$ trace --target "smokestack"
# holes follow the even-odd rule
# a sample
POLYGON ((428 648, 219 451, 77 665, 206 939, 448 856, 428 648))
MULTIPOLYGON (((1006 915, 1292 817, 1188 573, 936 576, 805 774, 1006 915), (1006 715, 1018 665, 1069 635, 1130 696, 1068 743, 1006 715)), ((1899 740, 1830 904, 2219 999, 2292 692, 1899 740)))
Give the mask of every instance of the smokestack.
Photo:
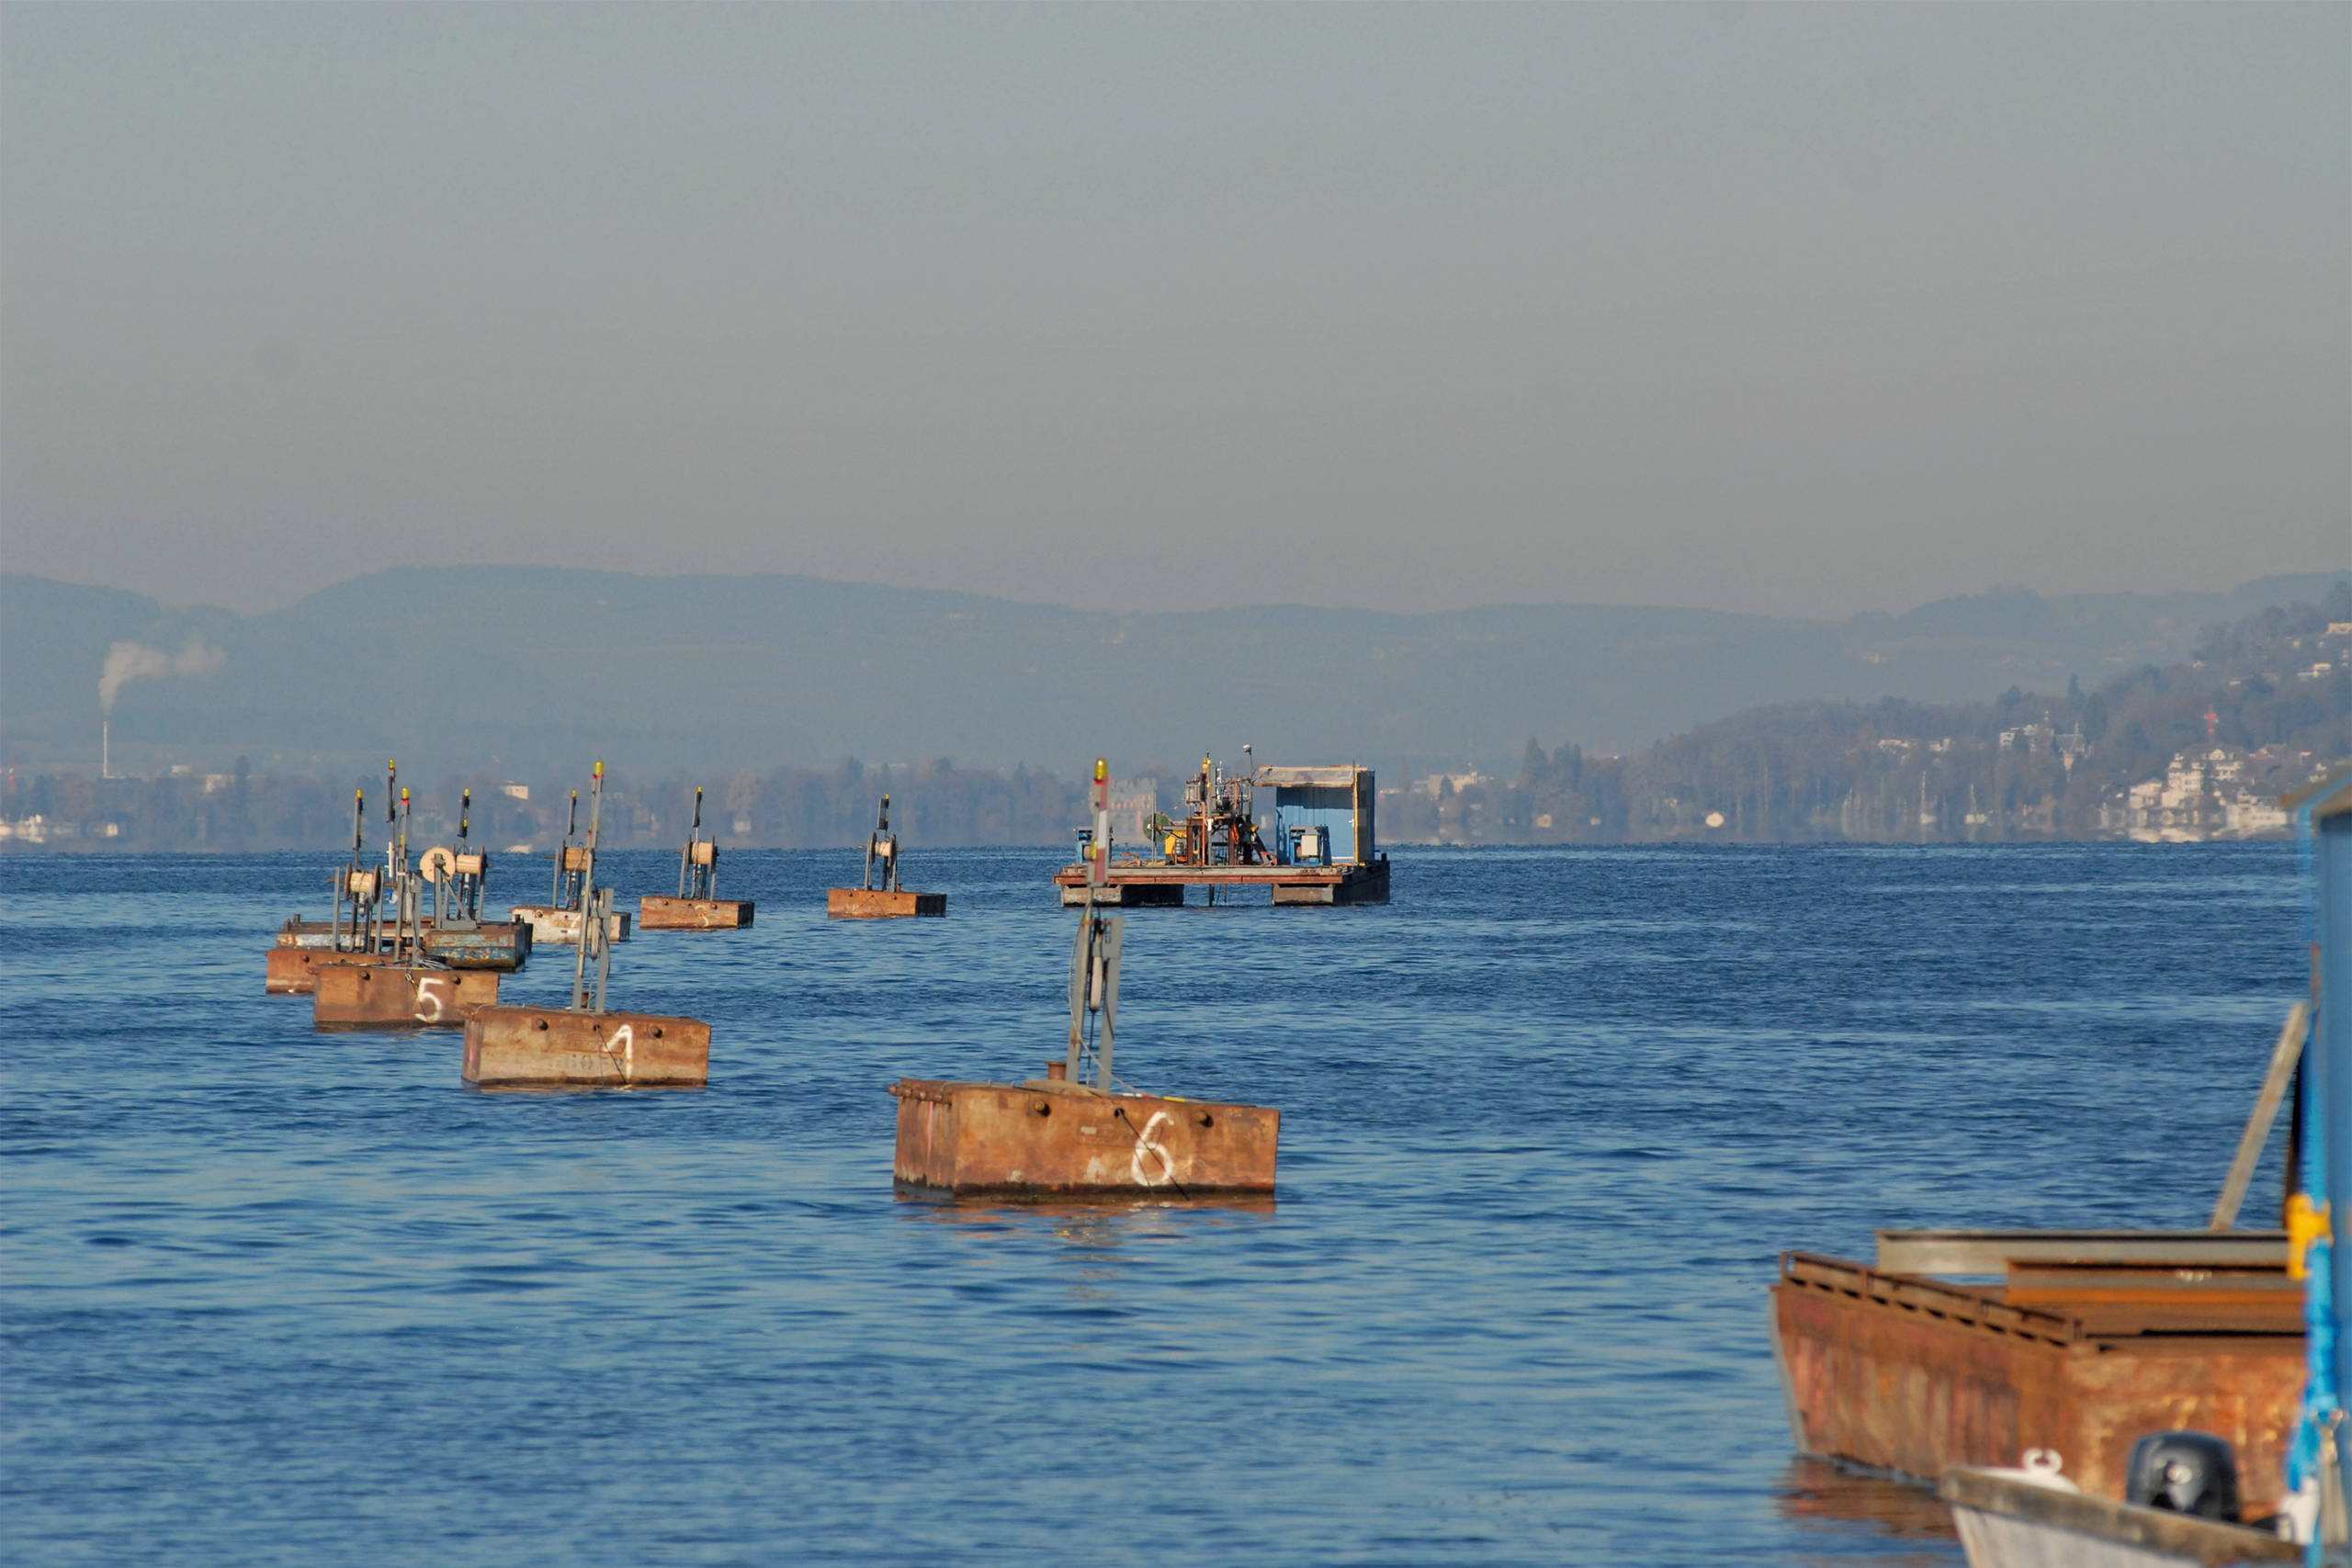
POLYGON ((110 719, 102 716, 102 738, 101 775, 102 779, 110 778, 110 719))

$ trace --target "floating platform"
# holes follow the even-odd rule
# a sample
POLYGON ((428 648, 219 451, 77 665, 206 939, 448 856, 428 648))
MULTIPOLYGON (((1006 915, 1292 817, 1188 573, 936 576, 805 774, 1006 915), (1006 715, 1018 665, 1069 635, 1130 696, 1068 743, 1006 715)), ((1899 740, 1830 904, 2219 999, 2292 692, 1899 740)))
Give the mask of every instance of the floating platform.
POLYGON ((2282 1233, 1882 1233, 1882 1267, 1798 1252, 1786 1253, 1772 1297, 1776 1346, 1796 1443, 1803 1451, 1933 1482, 1952 1466, 2006 1467, 2032 1447, 2057 1450, 2068 1476, 2089 1495, 2121 1499, 2132 1444, 2148 1433, 2190 1427, 2225 1438, 2236 1450, 2249 1517, 2273 1511, 2306 1376, 2301 1284, 2288 1278, 2282 1233), (1887 1260, 1939 1263, 1941 1272, 1999 1277, 1999 1283, 1961 1282, 1884 1268, 1887 1260))
POLYGON ((833 919, 878 919, 917 917, 944 917, 948 897, 944 894, 854 888, 832 888, 828 894, 828 916, 833 919))
POLYGON ((575 1086, 626 1087, 695 1087, 707 1083, 710 1032, 708 1024, 688 1018, 630 1012, 505 1006, 482 1009, 466 1022, 462 1075, 466 1082, 484 1087, 575 1086))
POLYGON ((640 930, 719 930, 746 928, 753 925, 754 902, 647 895, 640 898, 638 924, 640 930))
MULTIPOLYGON (((1125 908, 1180 907, 1185 902, 1185 888, 1192 886, 1220 888, 1269 888, 1274 905, 1381 905, 1389 901, 1389 863, 1384 857, 1369 863, 1324 865, 1193 865, 1172 863, 1114 864, 1107 870, 1108 885, 1097 890, 1093 900, 1098 906, 1125 908)), ((1065 908, 1087 903, 1087 870, 1082 864, 1065 867, 1054 876, 1065 908)))
POLYGON ((899 1187, 964 1196, 1060 1198, 1270 1194, 1274 1190, 1280 1111, 1268 1108, 1143 1095, 1110 1095, 1058 1078, 1008 1084, 901 1079, 889 1089, 899 1101, 894 1175, 899 1187))
POLYGON ((501 976, 496 973, 411 965, 326 964, 314 968, 314 1025, 320 1029, 408 1029, 463 1026, 480 1010, 497 1004, 501 976))
POLYGON ((323 965, 370 966, 399 964, 405 960, 391 953, 341 952, 326 948, 275 946, 266 953, 265 992, 273 995, 309 995, 316 991, 315 970, 323 965))
MULTIPOLYGON (((526 964, 535 935, 528 923, 518 920, 477 923, 469 926, 437 927, 429 916, 420 921, 425 958, 457 968, 514 972, 526 964)), ((277 947, 333 953, 337 931, 330 921, 288 920, 280 929, 276 939, 277 947)), ((352 939, 351 928, 346 924, 341 934, 345 941, 352 939)), ((394 928, 389 921, 384 928, 388 940, 394 928)))
MULTIPOLYGON (((548 945, 576 946, 579 942, 583 917, 581 909, 526 905, 514 907, 511 912, 514 922, 527 927, 532 943, 548 945)), ((630 939, 631 916, 623 910, 609 915, 606 933, 609 941, 621 942, 630 939)))

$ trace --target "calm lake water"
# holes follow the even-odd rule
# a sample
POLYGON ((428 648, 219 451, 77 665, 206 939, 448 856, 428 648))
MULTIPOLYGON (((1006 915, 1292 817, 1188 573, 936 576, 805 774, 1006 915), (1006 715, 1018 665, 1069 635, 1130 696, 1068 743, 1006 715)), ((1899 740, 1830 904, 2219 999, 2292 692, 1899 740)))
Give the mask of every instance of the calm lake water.
MULTIPOLYGON (((1949 1564, 1960 1560, 1937 1507, 1914 1491, 1793 1461, 1768 1337, 1766 1292, 1787 1246, 1868 1257, 1876 1225, 2201 1224, 2305 960, 2298 852, 2280 846, 1402 852, 1385 908, 1138 911, 1128 922, 1119 1063, 1139 1088, 1277 1105, 1284 1112, 1280 1198, 1267 1209, 950 1207, 892 1195, 895 1076, 1029 1077, 1058 1052, 1071 924, 1045 885, 1050 852, 910 852, 910 884, 951 896, 946 920, 828 924, 821 890, 856 875, 853 852, 730 853, 719 891, 760 902, 748 932, 645 934, 616 951, 615 1005, 701 1015, 716 1031, 707 1090, 485 1095, 460 1085, 457 1034, 314 1034, 309 1000, 262 995, 263 953, 278 920, 323 911, 328 857, 0 860, 0 985, 17 1032, 0 1123, 6 1159, 0 1549, 18 1563, 334 1563, 1949 1564)), ((606 856, 623 899, 674 886, 674 856, 606 856)), ((545 863, 506 857, 492 877, 499 904, 544 896, 545 863)), ((568 996, 569 953, 546 949, 506 994, 568 996)))

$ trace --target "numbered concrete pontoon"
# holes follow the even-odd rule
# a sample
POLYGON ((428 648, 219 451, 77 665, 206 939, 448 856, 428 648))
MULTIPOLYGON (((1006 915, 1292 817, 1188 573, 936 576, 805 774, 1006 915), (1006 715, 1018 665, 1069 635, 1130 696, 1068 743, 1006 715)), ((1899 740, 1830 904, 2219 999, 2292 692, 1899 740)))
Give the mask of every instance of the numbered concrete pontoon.
MULTIPOLYGON (((1114 1077, 1118 980, 1125 921, 1083 907, 1072 962, 1065 1058, 1049 1065, 1046 1077, 1016 1084, 907 1078, 890 1086, 899 1102, 894 1177, 901 1190, 952 1195, 1026 1198, 1193 1198, 1273 1192, 1281 1114, 1272 1108, 1138 1093, 1114 1077)), ((1096 827, 1089 887, 1102 888, 1107 843, 1108 765, 1097 761, 1093 790, 1096 827)))
POLYGON ((881 800, 877 828, 868 838, 860 887, 829 889, 828 914, 832 919, 877 919, 944 916, 946 909, 946 895, 907 891, 900 886, 901 860, 898 838, 889 826, 890 796, 886 794, 881 800))
MULTIPOLYGON (((321 1030, 460 1027, 474 1011, 497 1000, 500 978, 496 972, 458 969, 427 955, 424 929, 424 880, 411 862, 409 848, 410 793, 399 790, 395 832, 388 854, 388 887, 372 874, 344 876, 348 900, 339 898, 336 925, 340 933, 346 901, 370 951, 321 956, 361 959, 358 963, 328 962, 311 969, 315 1026, 321 1030), (383 898, 392 904, 389 932, 384 926, 383 898)), ((452 871, 456 857, 447 849, 435 849, 426 856, 428 869, 437 868, 436 910, 445 920, 464 919, 461 907, 449 900, 461 890, 452 871)))
POLYGON ((483 1087, 698 1087, 708 1079, 709 1025, 691 1018, 607 1010, 606 998, 611 965, 611 889, 594 886, 594 861, 600 828, 602 761, 593 774, 590 824, 580 863, 582 923, 571 1003, 565 1007, 492 1006, 475 1012, 466 1023, 462 1075, 466 1082, 483 1087))
POLYGON ((677 897, 647 895, 640 897, 639 924, 643 930, 715 930, 744 928, 752 924, 755 904, 747 900, 719 900, 715 896, 715 874, 719 847, 702 835, 701 821, 704 790, 697 786, 689 838, 682 852, 677 897))

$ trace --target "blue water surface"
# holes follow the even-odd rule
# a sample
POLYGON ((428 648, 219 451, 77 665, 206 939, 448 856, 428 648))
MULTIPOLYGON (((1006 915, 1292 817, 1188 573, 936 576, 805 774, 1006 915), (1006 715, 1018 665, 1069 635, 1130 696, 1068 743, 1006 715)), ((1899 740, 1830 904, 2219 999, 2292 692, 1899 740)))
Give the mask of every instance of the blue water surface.
MULTIPOLYGON (((6 1158, 0 1548, 23 1564, 1953 1564, 1941 1510, 1917 1492, 1792 1459, 1765 1297, 1785 1247, 1867 1258, 1879 1225, 2196 1225, 2206 1218, 2283 1010, 2305 981, 2301 888, 2291 846, 1406 851, 1386 908, 1138 911, 1128 923, 1119 1066, 1141 1088, 1282 1108, 1282 1190, 1270 1208, 946 1206, 892 1194, 894 1077, 1034 1077, 1059 1051, 1071 923, 1046 885, 1051 852, 912 852, 910 884, 950 895, 945 920, 828 923, 822 889, 856 877, 854 852, 729 852, 719 891, 760 905, 749 931, 642 934, 616 951, 614 1005, 699 1015, 715 1028, 707 1090, 490 1094, 462 1086, 456 1033, 313 1033, 309 999, 263 996, 263 952, 281 919, 324 913, 322 856, 0 860, 0 982, 13 1034, 0 1131, 6 1158)), ((605 856, 624 901, 674 886, 674 855, 605 856)), ((569 952, 545 949, 506 995, 568 997, 569 952)), ((541 897, 546 864, 509 858, 492 874, 503 900, 541 897)))

